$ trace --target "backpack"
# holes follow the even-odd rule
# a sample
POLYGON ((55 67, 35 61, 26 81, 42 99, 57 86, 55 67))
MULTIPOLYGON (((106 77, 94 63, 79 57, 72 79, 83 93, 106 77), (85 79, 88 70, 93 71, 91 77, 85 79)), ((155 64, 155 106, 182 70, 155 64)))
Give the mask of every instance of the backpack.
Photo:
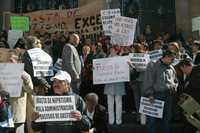
POLYGON ((9 99, 10 99, 9 94, 9 93, 3 90, 1 91, 0 92, 0 122, 2 122, 8 120, 8 109, 10 104, 9 99))

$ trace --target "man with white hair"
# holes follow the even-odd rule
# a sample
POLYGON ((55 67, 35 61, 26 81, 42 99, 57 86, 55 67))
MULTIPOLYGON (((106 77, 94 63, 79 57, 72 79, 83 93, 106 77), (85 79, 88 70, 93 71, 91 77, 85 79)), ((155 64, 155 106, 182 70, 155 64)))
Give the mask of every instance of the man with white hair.
POLYGON ((71 34, 70 37, 69 43, 67 43, 64 47, 62 55, 62 62, 63 60, 62 66, 62 70, 66 71, 70 74, 72 78, 71 85, 73 89, 73 93, 74 92, 77 94, 79 94, 80 81, 81 67, 81 63, 78 52, 77 51, 75 47, 79 45, 80 39, 78 35, 74 33, 75 34, 71 34))

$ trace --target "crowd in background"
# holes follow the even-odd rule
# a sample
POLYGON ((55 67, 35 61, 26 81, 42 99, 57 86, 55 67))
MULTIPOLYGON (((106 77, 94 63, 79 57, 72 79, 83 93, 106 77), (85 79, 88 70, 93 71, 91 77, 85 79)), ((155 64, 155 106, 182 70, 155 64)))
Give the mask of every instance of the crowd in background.
MULTIPOLYGON (((95 85, 93 83, 93 68, 92 63, 93 59, 104 58, 116 56, 124 56, 130 53, 148 53, 149 51, 162 49, 165 50, 170 50, 175 52, 175 60, 180 60, 180 63, 174 65, 176 72, 176 77, 178 80, 178 86, 177 90, 173 96, 172 114, 174 120, 182 120, 183 118, 179 109, 176 104, 180 95, 185 92, 191 95, 200 103, 198 81, 199 70, 200 70, 198 66, 200 62, 200 42, 191 37, 184 39, 181 33, 173 34, 168 32, 159 34, 154 33, 148 24, 144 32, 135 38, 133 45, 127 46, 112 45, 110 42, 110 37, 103 35, 99 35, 95 41, 89 38, 84 38, 83 36, 72 33, 65 32, 45 33, 35 33, 31 38, 26 33, 24 37, 19 39, 13 49, 21 49, 26 50, 37 47, 42 49, 51 56, 53 60, 54 65, 58 59, 63 59, 63 65, 67 62, 71 59, 66 59, 71 55, 66 55, 71 47, 66 45, 71 44, 76 48, 78 57, 77 62, 81 68, 74 66, 78 71, 77 75, 72 72, 69 72, 72 78, 71 86, 74 92, 84 98, 85 98, 88 93, 96 93, 98 96, 98 103, 101 104, 100 109, 108 113, 108 121, 104 121, 104 124, 108 123, 111 125, 115 124, 119 125, 123 124, 122 117, 123 112, 136 112, 136 119, 139 123, 140 119, 139 109, 140 97, 144 94, 143 89, 146 83, 145 76, 145 71, 137 71, 130 65, 131 69, 130 74, 131 78, 129 82, 95 85), (186 82, 189 82, 189 90, 186 86, 186 82), (35 44, 32 42, 37 41, 35 44), (106 110, 103 106, 107 108, 106 110)), ((50 81, 50 77, 34 77, 31 67, 31 62, 26 51, 21 57, 17 57, 25 64, 25 72, 29 74, 33 84, 32 91, 26 91, 27 95, 44 95, 52 92, 52 82, 50 81)), ((9 48, 9 44, 7 42, 7 32, 3 31, 0 34, 0 48, 9 48)), ((62 65, 62 70, 68 71, 70 67, 62 65)), ((31 125, 27 124, 26 128, 31 128, 31 125)), ((18 123, 26 123, 25 120, 18 123)), ((24 78, 28 83, 27 78, 24 78)), ((86 98, 86 104, 88 99, 86 98)), ((76 58, 72 57, 76 60, 76 58)))

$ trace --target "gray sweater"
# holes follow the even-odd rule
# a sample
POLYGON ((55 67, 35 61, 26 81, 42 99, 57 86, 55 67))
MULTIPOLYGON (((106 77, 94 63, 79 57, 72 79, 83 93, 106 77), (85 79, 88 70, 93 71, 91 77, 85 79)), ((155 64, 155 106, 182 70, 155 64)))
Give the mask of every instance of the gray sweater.
POLYGON ((164 64, 161 60, 158 60, 158 61, 154 63, 152 62, 149 63, 147 69, 145 73, 144 80, 144 96, 152 96, 157 93, 160 93, 168 91, 176 91, 176 89, 178 85, 178 81, 176 76, 176 72, 172 65, 168 65, 164 64))

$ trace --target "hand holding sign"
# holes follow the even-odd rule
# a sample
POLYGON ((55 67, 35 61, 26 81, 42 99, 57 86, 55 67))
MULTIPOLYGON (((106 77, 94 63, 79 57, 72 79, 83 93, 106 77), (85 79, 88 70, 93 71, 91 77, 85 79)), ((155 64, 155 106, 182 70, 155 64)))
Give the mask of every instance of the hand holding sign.
POLYGON ((71 117, 78 121, 81 121, 82 117, 82 113, 81 115, 80 111, 72 111, 71 113, 71 117))

